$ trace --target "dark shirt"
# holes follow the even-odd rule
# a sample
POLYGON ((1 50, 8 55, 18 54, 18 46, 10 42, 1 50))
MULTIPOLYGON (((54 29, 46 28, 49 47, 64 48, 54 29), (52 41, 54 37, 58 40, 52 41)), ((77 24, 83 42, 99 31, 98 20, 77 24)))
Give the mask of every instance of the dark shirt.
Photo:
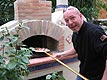
POLYGON ((105 69, 106 58, 107 52, 107 42, 106 35, 104 31, 101 27, 94 24, 88 23, 89 22, 84 22, 79 32, 74 32, 73 35, 72 39, 73 43, 75 49, 78 54, 78 58, 80 61, 81 62, 80 67, 80 74, 81 74, 86 77, 90 80, 101 80, 102 77, 105 69))

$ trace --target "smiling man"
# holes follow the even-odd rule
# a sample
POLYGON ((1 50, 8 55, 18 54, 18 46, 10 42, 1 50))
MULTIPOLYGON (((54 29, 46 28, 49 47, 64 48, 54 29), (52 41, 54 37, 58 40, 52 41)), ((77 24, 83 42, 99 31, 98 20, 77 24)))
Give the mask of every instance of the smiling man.
MULTIPOLYGON (((105 69, 106 58, 107 54, 107 36, 103 29, 99 26, 88 22, 84 21, 84 18, 82 14, 76 7, 71 6, 69 7, 68 7, 66 11, 64 13, 64 19, 66 23, 66 24, 73 32, 72 40, 73 44, 73 48, 70 49, 70 50, 55 54, 54 56, 58 58, 61 57, 67 56, 73 54, 78 54, 78 58, 80 61, 80 69, 79 73, 81 74, 90 80, 101 80, 105 69)), ((83 80, 83 79, 79 77, 78 76, 76 80, 83 80)))
POLYGON ((79 10, 75 8, 69 7, 64 13, 64 17, 66 24, 69 28, 75 32, 78 32, 80 29, 83 23, 83 19, 82 15, 79 11, 79 10))

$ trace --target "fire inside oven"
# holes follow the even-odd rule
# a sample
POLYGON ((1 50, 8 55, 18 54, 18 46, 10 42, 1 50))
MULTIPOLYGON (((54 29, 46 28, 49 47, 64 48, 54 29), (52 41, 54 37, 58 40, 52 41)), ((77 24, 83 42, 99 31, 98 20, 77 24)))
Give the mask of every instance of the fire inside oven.
MULTIPOLYGON (((23 41, 22 40, 23 44, 24 44, 28 46, 28 47, 41 48, 45 48, 50 50, 50 52, 54 51, 58 51, 57 45, 58 47, 58 41, 54 39, 51 37, 44 35, 34 35, 36 36, 32 36, 28 38, 23 41)), ((32 58, 42 57, 46 57, 47 55, 43 52, 33 52, 32 58)))

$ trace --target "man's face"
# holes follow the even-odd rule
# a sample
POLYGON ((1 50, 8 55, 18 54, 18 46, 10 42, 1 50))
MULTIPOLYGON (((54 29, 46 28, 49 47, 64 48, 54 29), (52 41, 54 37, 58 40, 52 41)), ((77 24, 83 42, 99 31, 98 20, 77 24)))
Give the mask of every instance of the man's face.
POLYGON ((78 32, 79 31, 81 27, 83 22, 82 15, 82 14, 74 10, 69 10, 65 12, 64 13, 64 17, 66 24, 69 28, 75 32, 78 32))

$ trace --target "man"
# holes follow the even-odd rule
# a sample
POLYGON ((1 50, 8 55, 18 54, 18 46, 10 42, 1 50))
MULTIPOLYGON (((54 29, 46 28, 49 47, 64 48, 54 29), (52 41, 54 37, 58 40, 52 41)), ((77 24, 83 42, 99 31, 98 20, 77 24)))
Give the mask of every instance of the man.
MULTIPOLYGON (((82 16, 83 16, 78 9, 72 6, 71 6, 69 7, 68 7, 66 11, 64 13, 64 19, 66 23, 66 24, 73 32, 72 40, 73 44, 73 48, 67 51, 63 51, 65 52, 55 54, 54 56, 58 58, 59 57, 67 56, 73 54, 77 53, 78 54, 78 58, 80 61, 80 74, 82 74, 82 75, 90 80, 101 80, 105 69, 106 58, 107 52, 107 36, 104 31, 100 26, 90 23, 89 23, 85 21, 84 20, 82 16)), ((82 80, 82 78, 78 77, 77 76, 77 80, 82 80)))

